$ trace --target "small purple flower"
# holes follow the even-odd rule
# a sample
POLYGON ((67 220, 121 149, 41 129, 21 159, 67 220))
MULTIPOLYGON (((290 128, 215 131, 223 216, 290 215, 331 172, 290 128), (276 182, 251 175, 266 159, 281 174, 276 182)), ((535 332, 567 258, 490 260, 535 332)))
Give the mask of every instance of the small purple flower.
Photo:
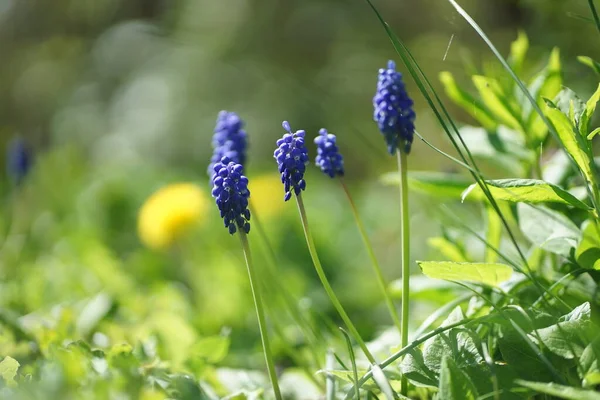
POLYGON ((291 198, 293 192, 298 196, 306 187, 306 183, 304 179, 304 174, 306 170, 306 165, 309 161, 308 152, 305 146, 305 130, 300 130, 292 133, 288 122, 284 121, 282 125, 284 129, 288 131, 281 139, 277 140, 277 148, 274 153, 274 157, 277 161, 282 183, 284 184, 284 192, 285 190, 284 200, 287 201, 291 198))
POLYGON ((344 175, 344 166, 343 157, 339 152, 336 142, 336 136, 327 132, 324 128, 319 131, 319 135, 314 140, 314 142, 317 146, 318 153, 316 158, 315 163, 321 170, 324 173, 333 178, 337 175, 342 176, 344 175))
POLYGON ((30 170, 32 162, 31 151, 26 141, 23 138, 19 137, 12 140, 9 144, 7 150, 7 172, 10 178, 17 184, 21 183, 30 170))
POLYGON ((220 214, 224 221, 224 226, 228 229, 230 234, 234 234, 239 229, 247 234, 250 230, 250 212, 248 209, 248 199, 250 195, 248 188, 248 178, 243 175, 243 165, 234 162, 227 157, 224 157, 213 166, 213 172, 212 181, 213 185, 212 194, 220 211, 220 214))
POLYGON ((223 157, 227 157, 233 162, 244 165, 246 160, 247 140, 247 133, 243 128, 244 124, 240 117, 235 112, 228 112, 223 110, 218 115, 213 137, 212 144, 214 150, 208 170, 208 175, 212 177, 214 165, 219 162, 223 157))
POLYGON ((376 93, 373 99, 374 111, 374 119, 377 123, 379 129, 384 136, 387 143, 388 152, 393 155, 398 147, 402 146, 401 150, 408 154, 410 152, 414 134, 414 126, 415 114, 413 110, 413 102, 406 92, 401 73, 396 71, 394 62, 390 60, 386 69, 380 69, 379 73, 376 93))

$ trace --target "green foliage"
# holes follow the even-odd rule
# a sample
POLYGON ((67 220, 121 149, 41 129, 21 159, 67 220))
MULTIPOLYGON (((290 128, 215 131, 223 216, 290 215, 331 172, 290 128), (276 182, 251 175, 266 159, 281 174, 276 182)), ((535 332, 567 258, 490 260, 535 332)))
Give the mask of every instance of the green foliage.
POLYGON ((417 261, 422 271, 426 276, 437 279, 444 279, 449 280, 478 282, 487 285, 496 286, 510 278, 512 274, 512 268, 504 264, 492 263, 474 263, 443 261, 439 262, 435 261, 417 261))

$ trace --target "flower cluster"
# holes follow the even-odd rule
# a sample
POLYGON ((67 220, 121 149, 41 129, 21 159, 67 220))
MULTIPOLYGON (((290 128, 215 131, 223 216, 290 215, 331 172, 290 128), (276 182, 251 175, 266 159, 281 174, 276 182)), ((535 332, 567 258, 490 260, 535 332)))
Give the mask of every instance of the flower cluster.
POLYGON ((243 128, 243 122, 237 114, 233 112, 221 111, 218 115, 217 122, 215 127, 212 141, 212 145, 214 150, 208 170, 209 176, 212 176, 215 164, 221 161, 222 157, 227 157, 233 162, 244 165, 246 160, 247 138, 246 132, 243 128))
POLYGON ((230 234, 234 234, 238 229, 246 233, 250 231, 250 212, 247 207, 250 194, 247 177, 243 175, 243 166, 233 161, 227 157, 223 157, 220 161, 214 164, 212 180, 213 185, 212 194, 220 211, 220 214, 224 221, 224 226, 228 228, 230 234))
POLYGON ((306 164, 308 164, 308 152, 305 146, 305 130, 300 130, 292 133, 288 122, 284 121, 282 125, 284 129, 288 131, 281 139, 277 140, 277 148, 274 153, 274 157, 277 161, 282 183, 284 184, 284 200, 287 201, 291 198, 293 192, 298 196, 306 187, 306 183, 304 180, 304 174, 306 170, 306 164))
POLYGON ((318 153, 315 162, 322 172, 333 178, 337 175, 342 176, 344 175, 344 167, 343 158, 338 149, 336 142, 336 136, 327 132, 324 128, 319 131, 319 135, 314 140, 314 142, 317 146, 317 151, 318 153))
POLYGON ((16 138, 11 141, 7 149, 7 171, 10 178, 17 184, 23 180, 29 171, 32 163, 30 150, 29 147, 23 138, 16 138))
POLYGON ((414 126, 415 114, 412 107, 413 102, 408 95, 405 89, 401 74, 395 68, 395 63, 389 60, 387 69, 380 69, 379 73, 376 93, 373 99, 374 111, 374 119, 377 123, 379 129, 384 136, 387 143, 389 153, 393 155, 400 145, 403 151, 408 154, 410 152, 414 134, 414 126))

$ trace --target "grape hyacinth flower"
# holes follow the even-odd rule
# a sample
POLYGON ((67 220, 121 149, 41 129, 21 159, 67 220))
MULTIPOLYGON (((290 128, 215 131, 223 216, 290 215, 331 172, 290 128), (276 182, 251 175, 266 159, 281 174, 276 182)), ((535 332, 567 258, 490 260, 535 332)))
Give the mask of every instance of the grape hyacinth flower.
POLYGON ((21 183, 29 171, 31 167, 32 162, 30 149, 25 140, 19 137, 12 140, 7 149, 7 172, 10 178, 17 184, 21 183))
POLYGON ((213 155, 208 170, 208 175, 212 177, 214 165, 221 161, 222 157, 227 157, 235 163, 244 165, 246 160, 247 140, 247 132, 243 129, 244 123, 236 113, 223 110, 219 112, 212 141, 213 151, 213 155))
POLYGON ((304 179, 304 174, 306 170, 306 165, 309 161, 308 152, 305 146, 305 130, 299 130, 294 133, 291 132, 290 124, 285 120, 282 125, 284 129, 288 131, 281 139, 277 140, 277 148, 274 153, 274 157, 277 161, 282 183, 284 184, 284 201, 288 201, 292 195, 292 191, 298 196, 306 187, 306 183, 304 179))
POLYGON ((314 140, 314 142, 317 146, 317 151, 318 153, 315 160, 315 164, 320 168, 323 173, 333 178, 337 175, 342 177, 344 174, 344 166, 343 157, 339 152, 336 142, 336 136, 327 132, 324 128, 319 131, 319 135, 314 140))
POLYGON ((401 73, 396 70, 394 61, 389 60, 386 69, 382 68, 379 72, 376 94, 373 99, 374 111, 374 120, 377 124, 380 131, 384 136, 387 143, 388 152, 393 155, 397 149, 401 148, 406 154, 410 153, 415 127, 414 128, 415 113, 412 108, 413 102, 407 93, 403 82, 401 73))
POLYGON ((248 199, 250 195, 248 188, 248 179, 243 174, 243 165, 234 162, 227 157, 224 157, 214 165, 212 180, 213 185, 212 194, 220 211, 220 214, 224 221, 224 225, 232 236, 238 229, 248 234, 250 230, 250 212, 248 209, 248 199))

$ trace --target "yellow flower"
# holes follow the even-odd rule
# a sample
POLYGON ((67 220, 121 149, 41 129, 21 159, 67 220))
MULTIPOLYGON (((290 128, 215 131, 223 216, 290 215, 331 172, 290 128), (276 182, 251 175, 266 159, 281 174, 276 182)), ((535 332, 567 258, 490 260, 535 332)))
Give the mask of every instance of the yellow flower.
POLYGON ((169 246, 192 226, 205 220, 208 203, 204 193, 197 185, 190 183, 177 183, 163 187, 149 197, 140 210, 138 217, 138 233, 142 242, 147 246, 154 249, 163 249, 169 246))
POLYGON ((284 202, 283 198, 284 192, 280 177, 278 174, 265 174, 255 178, 251 178, 249 181, 249 189, 251 194, 249 201, 254 210, 260 219, 267 219, 280 214, 284 207, 284 202))

